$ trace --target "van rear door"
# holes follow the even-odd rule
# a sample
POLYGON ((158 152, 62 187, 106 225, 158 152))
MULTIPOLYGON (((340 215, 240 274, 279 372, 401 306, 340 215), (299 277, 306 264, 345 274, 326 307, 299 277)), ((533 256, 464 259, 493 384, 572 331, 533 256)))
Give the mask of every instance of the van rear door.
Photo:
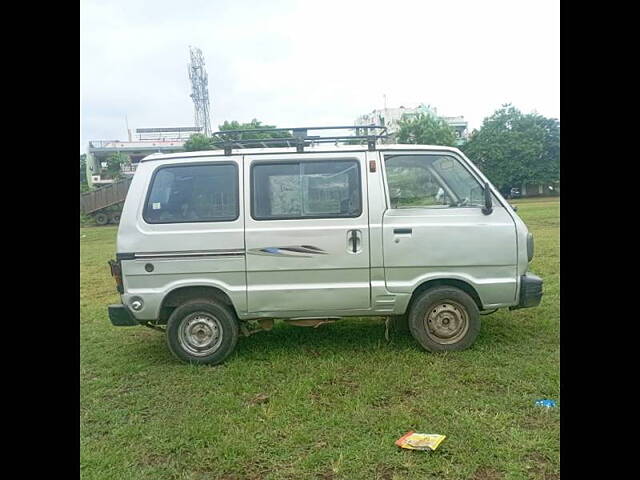
POLYGON ((365 159, 363 151, 334 154, 292 154, 245 156, 245 230, 248 308, 249 312, 322 312, 333 310, 367 309, 370 305, 369 236, 365 159))

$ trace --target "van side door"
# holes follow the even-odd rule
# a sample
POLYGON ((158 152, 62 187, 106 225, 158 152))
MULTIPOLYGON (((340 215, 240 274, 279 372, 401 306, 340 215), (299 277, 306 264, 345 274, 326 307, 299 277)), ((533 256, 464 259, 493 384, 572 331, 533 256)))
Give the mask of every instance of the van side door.
POLYGON ((335 310, 368 309, 370 304, 369 237, 365 159, 363 151, 331 154, 313 153, 245 156, 245 229, 248 312, 282 312, 310 314, 335 310))
POLYGON ((517 279, 517 240, 514 220, 497 198, 493 197, 493 213, 486 215, 482 213, 484 185, 458 155, 449 151, 437 152, 433 151, 413 152, 397 151, 382 153, 389 206, 383 217, 383 250, 386 286, 390 292, 411 293, 419 284, 432 279, 445 278, 461 280, 475 288, 485 308, 514 303, 516 299, 517 279))

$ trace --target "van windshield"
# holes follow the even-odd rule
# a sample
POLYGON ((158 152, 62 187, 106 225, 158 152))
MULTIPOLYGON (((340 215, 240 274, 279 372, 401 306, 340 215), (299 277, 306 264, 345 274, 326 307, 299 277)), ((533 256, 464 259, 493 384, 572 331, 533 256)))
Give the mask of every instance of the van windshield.
POLYGON ((385 164, 391 208, 410 208, 423 207, 438 208, 461 207, 484 207, 483 189, 481 185, 472 175, 456 158, 446 155, 413 155, 395 155, 385 156, 385 164))

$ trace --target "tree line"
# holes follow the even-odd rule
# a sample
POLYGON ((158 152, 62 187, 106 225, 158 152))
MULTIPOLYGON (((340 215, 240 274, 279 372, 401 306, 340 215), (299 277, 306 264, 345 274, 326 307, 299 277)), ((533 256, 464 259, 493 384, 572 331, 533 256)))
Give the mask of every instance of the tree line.
MULTIPOLYGON (((472 132, 467 140, 459 147, 499 189, 504 190, 513 187, 519 187, 523 184, 550 184, 560 181, 560 120, 545 117, 536 113, 523 113, 511 104, 505 104, 490 116, 485 118, 480 128, 472 132)), ((443 119, 430 114, 420 114, 414 117, 405 117, 399 121, 396 142, 405 143, 452 146, 456 146, 456 138, 454 130, 443 119)))
MULTIPOLYGON (((451 146, 460 148, 500 190, 506 190, 526 184, 551 184, 560 181, 560 124, 558 119, 548 118, 536 113, 524 113, 510 104, 506 104, 484 119, 480 128, 472 132, 462 145, 457 145, 458 139, 453 128, 441 118, 433 114, 420 114, 410 117, 405 116, 398 123, 398 131, 395 135, 395 142, 403 144, 418 144, 451 146)), ((212 139, 200 134, 194 134, 185 145, 185 150, 192 151, 220 148, 212 139)), ((220 126, 220 131, 263 128, 277 128, 272 125, 265 125, 255 119, 248 123, 226 122, 220 126)), ((280 138, 292 136, 285 132, 263 132, 256 137, 256 133, 230 135, 229 139, 258 138, 280 138)))
MULTIPOLYGON (((441 118, 429 113, 409 117, 405 116, 398 123, 399 128, 394 139, 396 143, 437 145, 459 147, 499 189, 503 190, 527 184, 550 184, 560 181, 560 125, 558 119, 544 117, 536 113, 524 113, 510 104, 505 104, 483 120, 481 127, 473 131, 462 145, 457 145, 458 140, 453 129, 441 118)), ((262 132, 260 133, 231 133, 222 139, 241 141, 245 147, 260 147, 260 143, 243 141, 249 139, 292 138, 289 132, 262 132)), ((184 144, 185 151, 197 151, 223 148, 219 137, 214 138, 195 133, 184 144)), ((277 128, 254 119, 250 123, 226 122, 219 126, 220 131, 256 129, 261 128, 272 129, 277 128)), ((117 153, 107 159, 107 174, 116 179, 120 174, 122 164, 129 160, 125 155, 117 153)), ((86 173, 86 155, 82 154, 80 160, 80 172, 81 192, 88 189, 86 173)))

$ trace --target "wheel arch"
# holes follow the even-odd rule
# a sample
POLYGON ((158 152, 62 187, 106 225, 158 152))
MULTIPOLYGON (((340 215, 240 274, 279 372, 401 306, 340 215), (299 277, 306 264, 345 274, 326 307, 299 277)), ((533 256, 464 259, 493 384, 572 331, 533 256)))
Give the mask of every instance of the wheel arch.
POLYGON ((159 321, 165 324, 172 310, 190 300, 197 299, 209 299, 217 301, 232 309, 232 310, 237 317, 237 311, 229 295, 223 289, 210 285, 189 285, 185 286, 178 286, 169 291, 164 297, 161 303, 159 311, 159 321))
POLYGON ((436 287, 445 286, 455 287, 467 293, 474 301, 481 312, 483 308, 481 299, 476 289, 470 283, 463 280, 452 278, 438 278, 424 281, 416 287, 412 293, 411 297, 407 306, 406 312, 409 312, 415 300, 425 291, 436 287))

